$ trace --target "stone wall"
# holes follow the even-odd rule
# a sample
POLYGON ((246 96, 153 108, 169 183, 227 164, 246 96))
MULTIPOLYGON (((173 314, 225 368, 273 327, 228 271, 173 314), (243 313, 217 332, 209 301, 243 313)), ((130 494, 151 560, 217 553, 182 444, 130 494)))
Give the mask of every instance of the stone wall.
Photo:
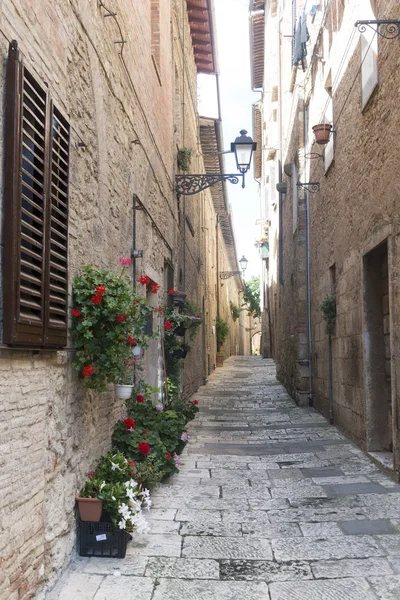
MULTIPOLYGON (((373 3, 368 0, 340 3, 328 0, 320 5, 313 19, 308 20, 310 40, 305 71, 292 69, 290 42, 282 40, 280 88, 282 126, 280 140, 282 169, 286 163, 297 164, 297 178, 303 182, 320 182, 320 192, 309 195, 310 219, 311 339, 314 406, 325 415, 329 416, 329 372, 328 339, 320 306, 326 296, 335 292, 337 304, 336 330, 332 341, 333 361, 333 420, 355 441, 368 451, 393 452, 394 470, 398 478, 400 460, 398 391, 399 343, 397 334, 400 305, 398 282, 400 219, 400 189, 397 183, 397 166, 400 160, 395 124, 400 111, 395 91, 399 86, 399 57, 396 40, 388 40, 379 36, 363 38, 353 24, 359 19, 400 19, 399 2, 373 3), (315 144, 312 126, 321 122, 334 123, 333 140, 325 147, 315 144), (302 140, 303 106, 306 112, 306 137, 302 140), (377 84, 371 95, 367 85, 376 79, 377 84), (362 52, 370 47, 370 53, 364 62, 362 52), (373 50, 377 50, 375 74, 373 50)), ((282 229, 276 216, 272 220, 272 243, 277 255, 270 278, 275 356, 279 375, 293 396, 307 390, 308 369, 298 365, 297 360, 307 357, 305 263, 305 193, 300 189, 297 204, 293 200, 293 181, 283 170, 283 180, 289 186, 282 202, 282 229), (279 238, 283 243, 283 251, 279 253, 279 238)), ((292 28, 292 15, 289 3, 279 2, 277 14, 283 28, 292 28)), ((269 136, 271 129, 268 94, 264 99, 264 118, 269 136)), ((265 92, 275 84, 276 78, 273 67, 266 72, 265 92)), ((266 56, 274 56, 276 52, 275 40, 266 37, 266 56)), ((267 27, 275 20, 269 12, 267 27)), ((297 6, 300 14, 304 5, 301 1, 297 6)))
MULTIPOLYGON (((165 261, 174 266, 174 286, 186 290, 189 298, 206 314, 204 327, 194 342, 184 369, 184 392, 186 397, 199 386, 215 363, 215 338, 213 330, 216 315, 215 214, 210 191, 186 201, 177 198, 173 190, 177 148, 184 145, 194 148, 193 171, 203 170, 198 133, 196 105, 196 74, 186 13, 182 15, 180 2, 160 2, 160 51, 156 70, 151 53, 150 2, 110 0, 110 10, 115 11, 126 43, 122 49, 117 25, 94 0, 35 0, 28 3, 10 0, 1 5, 1 94, 4 101, 4 68, 10 39, 17 39, 26 64, 39 81, 47 82, 51 94, 71 122, 69 253, 69 291, 80 267, 87 263, 115 269, 119 255, 129 255, 133 247, 143 250, 143 258, 136 261, 137 277, 144 272, 161 285, 158 296, 151 299, 155 306, 166 301, 165 261), (133 195, 142 209, 136 211, 136 240, 133 240, 133 195), (200 360, 206 347, 208 359, 200 360)), ((31 599, 39 589, 52 583, 73 552, 75 541, 75 494, 100 455, 108 450, 115 421, 124 415, 124 405, 115 399, 112 384, 106 393, 99 395, 84 390, 71 365, 74 349, 70 346, 59 352, 0 349, 0 401, 2 408, 0 435, 1 476, 0 483, 0 597, 9 600, 31 599)), ((157 382, 158 344, 154 343, 144 363, 153 384, 157 382)), ((146 291, 138 283, 139 294, 146 291)))

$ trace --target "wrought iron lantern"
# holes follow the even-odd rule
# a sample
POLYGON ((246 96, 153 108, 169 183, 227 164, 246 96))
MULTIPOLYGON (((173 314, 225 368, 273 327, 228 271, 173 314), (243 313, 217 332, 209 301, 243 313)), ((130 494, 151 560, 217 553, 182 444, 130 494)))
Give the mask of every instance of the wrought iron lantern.
POLYGON ((226 271, 220 272, 220 278, 223 279, 228 279, 231 277, 235 276, 240 275, 244 276, 244 274, 247 268, 248 261, 245 257, 244 255, 243 255, 239 262, 240 267, 241 271, 226 271))
MULTIPOLYGON (((177 194, 187 196, 196 194, 223 181, 228 181, 234 184, 238 183, 240 178, 242 178, 242 188, 246 187, 244 176, 250 167, 253 153, 256 149, 257 145, 248 134, 246 130, 241 130, 239 135, 231 145, 231 152, 235 154, 236 163, 239 173, 233 174, 212 173, 202 174, 189 174, 175 175, 175 190, 177 194)), ((220 153, 222 154, 229 153, 229 151, 220 153)))

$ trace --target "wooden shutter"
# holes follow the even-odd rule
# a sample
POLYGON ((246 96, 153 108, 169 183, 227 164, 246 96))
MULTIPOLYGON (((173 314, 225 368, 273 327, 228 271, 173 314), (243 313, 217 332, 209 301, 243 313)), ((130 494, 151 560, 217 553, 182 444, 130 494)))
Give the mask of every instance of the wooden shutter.
POLYGON ((7 70, 5 192, 5 217, 3 342, 12 345, 62 347, 66 342, 67 320, 67 249, 69 129, 65 120, 50 103, 47 90, 38 82, 20 60, 17 42, 13 41, 10 46, 7 70))
POLYGON ((68 315, 67 311, 68 281, 68 195, 69 161, 70 127, 68 123, 57 108, 51 102, 51 137, 49 171, 49 188, 47 214, 46 265, 45 292, 46 307, 45 312, 45 345, 64 346, 67 342, 67 335, 68 315))

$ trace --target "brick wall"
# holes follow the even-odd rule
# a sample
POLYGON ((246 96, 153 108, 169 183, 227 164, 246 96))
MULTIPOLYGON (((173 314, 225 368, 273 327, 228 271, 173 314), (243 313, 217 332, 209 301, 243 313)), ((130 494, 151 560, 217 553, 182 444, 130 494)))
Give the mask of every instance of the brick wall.
MULTIPOLYGON (((69 288, 80 266, 88 263, 114 269, 118 256, 130 254, 133 244, 133 194, 147 210, 136 210, 136 249, 143 250, 143 258, 136 261, 137 274, 146 273, 161 286, 156 304, 165 300, 164 263, 168 260, 175 268, 175 285, 179 287, 180 273, 184 273, 188 298, 206 311, 205 325, 193 344, 184 369, 184 394, 189 395, 203 382, 209 366, 215 365, 215 285, 215 212, 209 191, 186 201, 186 214, 192 227, 184 226, 183 203, 173 192, 177 147, 185 145, 194 149, 193 172, 203 168, 198 139, 196 76, 187 17, 181 13, 181 2, 160 2, 160 54, 156 70, 152 56, 151 3, 110 0, 110 9, 117 13, 125 42, 122 62, 119 27, 94 1, 35 0, 28 3, 12 0, 1 6, 1 53, 6 58, 9 40, 16 38, 27 65, 41 81, 46 81, 53 96, 68 116, 72 127, 70 184, 69 288), (200 359, 205 348, 210 359, 200 359)), ((74 351, 70 347, 64 352, 39 352, 1 349, 0 354, 0 403, 2 410, 0 429, 1 466, 0 485, 0 597, 15 600, 31 599, 40 588, 51 585, 68 560, 75 543, 75 495, 99 456, 109 449, 114 422, 125 414, 123 404, 115 399, 112 386, 101 396, 85 391, 71 366, 74 351)), ((157 343, 142 364, 156 366, 158 359, 157 343)), ((0 65, 1 95, 4 99, 4 59, 0 65)), ((139 284, 138 292, 146 293, 139 284)))

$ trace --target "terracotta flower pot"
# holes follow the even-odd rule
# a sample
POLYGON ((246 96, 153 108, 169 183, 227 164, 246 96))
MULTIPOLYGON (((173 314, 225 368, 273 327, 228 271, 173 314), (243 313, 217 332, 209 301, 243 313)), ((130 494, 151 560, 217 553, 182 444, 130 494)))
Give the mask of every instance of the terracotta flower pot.
POLYGON ((330 124, 319 124, 312 127, 315 137, 316 142, 321 145, 324 145, 328 143, 330 139, 330 137, 332 130, 332 125, 330 124))
POLYGON ((222 367, 224 362, 224 354, 222 353, 217 353, 216 358, 216 366, 218 367, 222 367))
POLYGON ((78 506, 79 514, 82 521, 99 522, 101 517, 102 511, 102 501, 97 498, 85 498, 77 497, 76 499, 78 506))

